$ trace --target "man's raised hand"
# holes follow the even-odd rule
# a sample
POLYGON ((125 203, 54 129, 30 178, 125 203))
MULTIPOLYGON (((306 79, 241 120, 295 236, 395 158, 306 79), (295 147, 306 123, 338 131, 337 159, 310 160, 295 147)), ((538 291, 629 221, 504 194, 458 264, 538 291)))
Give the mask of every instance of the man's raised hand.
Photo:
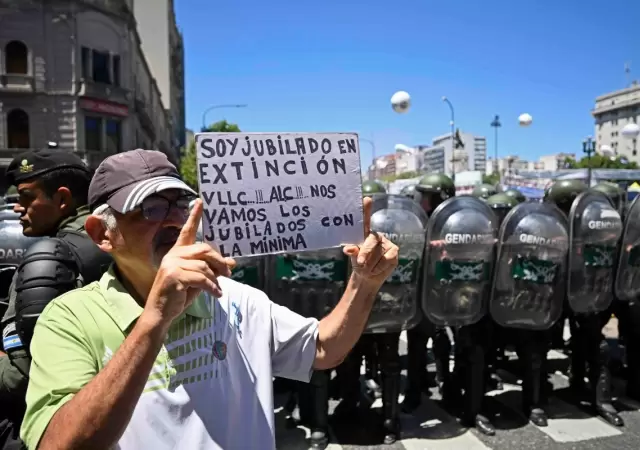
POLYGON ((145 309, 159 316, 162 321, 170 323, 186 309, 203 290, 219 298, 222 294, 217 277, 231 275, 231 270, 235 265, 235 261, 230 258, 225 258, 208 244, 204 243, 196 243, 197 233, 203 214, 203 204, 201 200, 197 199, 186 222, 183 227, 177 240, 172 248, 163 258, 154 281, 145 309))
POLYGON ((363 244, 359 246, 355 245, 348 245, 344 247, 344 253, 350 257, 353 274, 360 277, 364 280, 380 286, 393 272, 398 264, 399 248, 384 236, 370 229, 371 219, 371 215, 373 200, 369 197, 363 198, 363 216, 365 236, 365 240, 363 244))

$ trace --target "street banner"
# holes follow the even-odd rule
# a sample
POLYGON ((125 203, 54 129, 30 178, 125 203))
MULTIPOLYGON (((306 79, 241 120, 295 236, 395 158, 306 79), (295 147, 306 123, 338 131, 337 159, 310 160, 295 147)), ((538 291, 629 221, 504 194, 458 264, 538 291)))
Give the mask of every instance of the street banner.
POLYGON ((359 141, 357 133, 199 133, 195 136, 197 151, 197 169, 200 195, 204 203, 203 231, 205 241, 217 245, 224 256, 239 257, 323 249, 363 241, 363 215, 359 141))

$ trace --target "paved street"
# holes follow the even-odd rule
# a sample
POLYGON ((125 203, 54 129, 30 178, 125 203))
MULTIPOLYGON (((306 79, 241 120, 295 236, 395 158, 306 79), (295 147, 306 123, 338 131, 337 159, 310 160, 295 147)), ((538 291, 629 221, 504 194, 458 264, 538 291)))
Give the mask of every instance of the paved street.
MULTIPOLYGON (((529 423, 520 412, 520 387, 516 376, 509 370, 500 373, 506 382, 503 390, 491 392, 488 403, 497 431, 496 436, 488 437, 460 426, 453 415, 446 411, 436 390, 432 389, 431 399, 425 395, 422 407, 412 415, 401 414, 402 440, 391 446, 380 445, 380 400, 370 399, 371 407, 363 410, 360 417, 346 423, 335 419, 331 421, 331 439, 330 450, 349 449, 368 449, 411 450, 415 449, 480 450, 484 449, 503 450, 527 449, 544 450, 567 450, 572 449, 615 450, 636 449, 640 447, 640 404, 622 397, 615 401, 626 424, 624 428, 619 429, 590 414, 588 405, 576 406, 571 404, 567 389, 569 380, 559 371, 568 364, 567 356, 559 352, 551 351, 549 357, 554 369, 559 369, 549 378, 554 388, 554 395, 547 410, 550 419, 548 428, 539 428, 529 423)), ((308 432, 304 427, 296 427, 277 402, 283 398, 276 398, 277 441, 279 450, 303 450, 309 448, 306 439, 308 432)), ((516 354, 509 354, 509 368, 517 363, 516 354)), ((621 380, 616 380, 614 392, 622 392, 621 380)), ((613 326, 605 333, 609 339, 614 338, 613 326)), ((405 341, 401 341, 401 355, 406 353, 405 341)), ((331 411, 339 402, 331 400, 331 411)), ((428 369, 435 371, 433 364, 428 369)))

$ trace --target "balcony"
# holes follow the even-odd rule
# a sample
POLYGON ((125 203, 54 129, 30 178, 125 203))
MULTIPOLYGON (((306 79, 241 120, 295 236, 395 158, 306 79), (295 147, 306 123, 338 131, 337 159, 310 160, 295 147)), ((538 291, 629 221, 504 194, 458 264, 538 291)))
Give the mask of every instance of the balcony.
POLYGON ((32 75, 22 74, 0 74, 0 92, 21 93, 33 93, 35 90, 35 79, 32 75))
POLYGON ((140 124, 142 127, 153 141, 156 141, 157 136, 154 122, 151 109, 147 101, 141 97, 137 97, 135 101, 135 110, 139 120, 140 124))
POLYGON ((131 99, 131 92, 127 89, 109 84, 101 83, 88 79, 84 79, 79 82, 79 90, 78 95, 82 97, 87 97, 109 101, 116 103, 128 105, 131 99))

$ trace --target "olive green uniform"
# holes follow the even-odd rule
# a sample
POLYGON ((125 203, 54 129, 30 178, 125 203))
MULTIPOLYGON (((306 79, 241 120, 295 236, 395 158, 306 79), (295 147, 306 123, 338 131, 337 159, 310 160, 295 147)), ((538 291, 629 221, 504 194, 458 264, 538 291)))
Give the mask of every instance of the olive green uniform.
MULTIPOLYGON (((28 382, 28 377, 31 361, 26 348, 12 348, 10 352, 0 348, 8 354, 0 357, 0 422, 7 420, 12 423, 15 431, 15 437, 17 438, 25 407, 25 398, 28 382)), ((9 292, 9 306, 0 324, 0 329, 5 337, 15 332, 15 305, 16 295, 15 288, 17 276, 17 271, 12 281, 9 292)), ((84 224, 89 212, 88 207, 81 207, 74 216, 69 217, 61 222, 52 237, 60 231, 65 230, 85 233, 84 224)))

